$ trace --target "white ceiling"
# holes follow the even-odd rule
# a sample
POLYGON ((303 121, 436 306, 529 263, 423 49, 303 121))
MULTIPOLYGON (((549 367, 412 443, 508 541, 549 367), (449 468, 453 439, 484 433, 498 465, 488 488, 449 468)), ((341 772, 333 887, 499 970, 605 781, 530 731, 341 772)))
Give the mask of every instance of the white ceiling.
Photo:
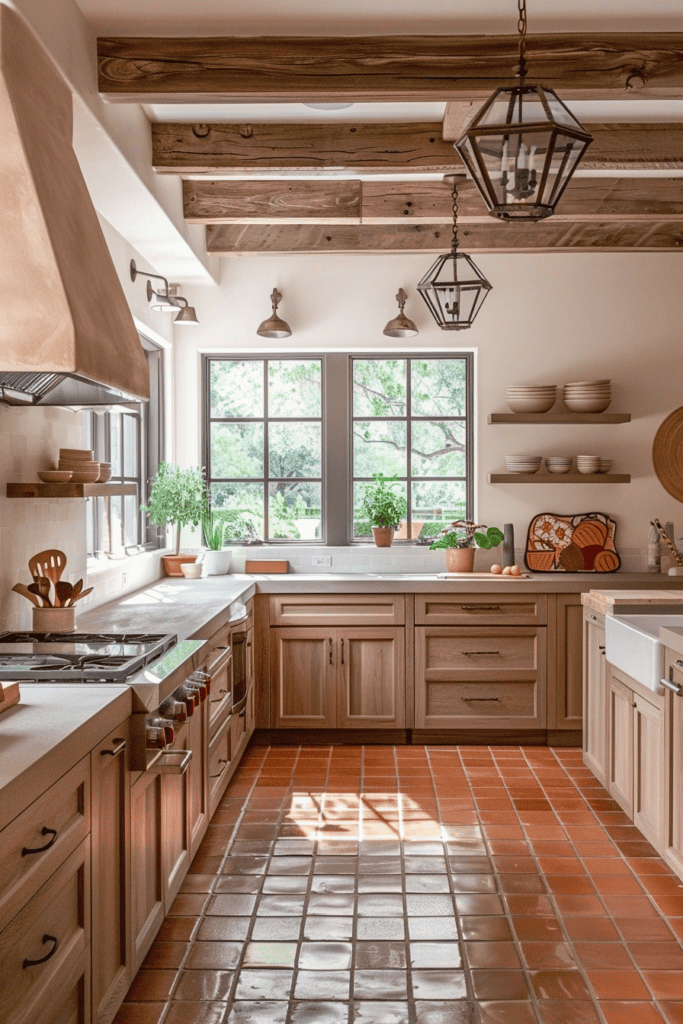
MULTIPOLYGON (((297 35, 429 34, 514 32, 516 28, 516 0, 278 0, 135 0, 77 0, 83 13, 99 34, 120 35, 297 35)), ((683 8, 679 0, 528 0, 529 32, 612 31, 683 31, 683 8)))

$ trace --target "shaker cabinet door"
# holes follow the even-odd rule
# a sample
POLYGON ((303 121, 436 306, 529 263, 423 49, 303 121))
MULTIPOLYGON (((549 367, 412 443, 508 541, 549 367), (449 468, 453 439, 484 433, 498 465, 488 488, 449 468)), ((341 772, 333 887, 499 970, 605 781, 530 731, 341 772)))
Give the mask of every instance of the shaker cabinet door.
POLYGON ((299 628, 278 627, 271 630, 271 661, 273 722, 274 728, 331 728, 335 726, 335 692, 334 685, 336 669, 335 630, 303 627, 299 628))
POLYGON ((339 728, 403 728, 405 723, 405 630, 401 628, 385 628, 370 627, 338 630, 336 645, 338 657, 337 724, 339 728))

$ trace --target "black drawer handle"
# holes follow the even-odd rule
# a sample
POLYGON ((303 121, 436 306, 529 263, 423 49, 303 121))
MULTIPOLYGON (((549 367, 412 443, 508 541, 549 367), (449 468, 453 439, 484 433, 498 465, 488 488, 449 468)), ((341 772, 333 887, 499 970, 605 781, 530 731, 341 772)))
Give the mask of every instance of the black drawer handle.
POLYGON ((54 845, 58 834, 56 830, 44 826, 41 831, 41 835, 46 836, 50 835, 51 837, 47 844, 39 848, 30 848, 24 847, 21 852, 21 856, 23 857, 28 855, 41 853, 46 851, 54 845))
POLYGON ((109 755, 114 757, 123 752, 126 748, 126 739, 116 738, 112 741, 117 745, 112 749, 105 749, 100 751, 101 755, 109 755))
POLYGON ((42 940, 43 944, 49 942, 53 943, 52 947, 46 955, 42 958, 33 960, 29 959, 25 959, 22 965, 23 969, 42 964, 50 960, 55 953, 58 947, 58 939, 52 935, 44 934, 42 940))
POLYGON ((463 611, 500 611, 502 610, 500 605, 487 605, 484 604, 480 605, 465 605, 461 606, 463 611))
POLYGON ((467 702, 500 702, 498 697, 461 697, 461 700, 467 702))
POLYGON ((602 652, 604 652, 606 649, 607 648, 603 645, 598 645, 598 650, 602 652))
POLYGON ((677 659, 676 663, 679 667, 683 668, 683 660, 679 659, 677 659))

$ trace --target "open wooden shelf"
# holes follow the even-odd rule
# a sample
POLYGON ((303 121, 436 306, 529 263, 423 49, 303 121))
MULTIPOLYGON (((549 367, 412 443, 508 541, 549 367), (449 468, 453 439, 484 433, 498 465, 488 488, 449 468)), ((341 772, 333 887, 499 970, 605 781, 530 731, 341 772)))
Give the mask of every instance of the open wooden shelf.
POLYGON ((106 497, 133 495, 137 494, 136 484, 105 483, 55 483, 30 482, 26 483, 7 483, 6 494, 8 498, 73 498, 106 497))
POLYGON ((497 473, 489 474, 488 483, 539 484, 552 484, 573 483, 582 484, 594 483, 601 484, 615 484, 630 483, 632 477, 628 474, 584 474, 576 472, 572 472, 564 474, 534 473, 515 474, 511 473, 497 473))
POLYGON ((512 423, 525 424, 547 423, 558 424, 615 424, 631 422, 631 414, 625 413, 556 413, 551 412, 547 413, 529 413, 525 414, 505 413, 491 413, 488 417, 488 424, 501 423, 508 424, 512 423))

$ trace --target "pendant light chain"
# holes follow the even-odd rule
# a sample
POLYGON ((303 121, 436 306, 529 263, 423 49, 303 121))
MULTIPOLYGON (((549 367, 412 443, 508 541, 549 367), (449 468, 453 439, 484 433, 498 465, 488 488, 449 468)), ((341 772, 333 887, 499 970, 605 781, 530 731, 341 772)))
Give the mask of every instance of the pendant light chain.
POLYGON ((516 69, 516 76, 520 78, 520 82, 522 85, 527 73, 526 52, 527 14, 526 9, 526 0, 518 0, 518 20, 519 46, 519 61, 516 69))
POLYGON ((459 207, 458 200, 457 184, 455 181, 453 185, 452 198, 453 233, 451 248, 451 252, 456 255, 459 243, 458 238, 458 233, 457 220, 459 207))

